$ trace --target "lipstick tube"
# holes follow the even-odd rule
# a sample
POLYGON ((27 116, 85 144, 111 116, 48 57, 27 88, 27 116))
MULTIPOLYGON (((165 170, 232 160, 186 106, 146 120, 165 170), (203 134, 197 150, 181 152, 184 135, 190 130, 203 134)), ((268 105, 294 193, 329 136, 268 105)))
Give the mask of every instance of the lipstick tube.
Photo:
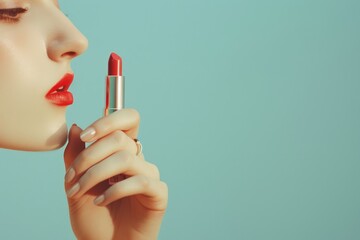
POLYGON ((106 99, 105 110, 104 114, 105 116, 110 114, 116 111, 124 108, 124 103, 125 97, 124 99, 125 77, 123 76, 119 76, 111 75, 106 77, 106 99))
MULTIPOLYGON (((125 95, 124 97, 125 79, 122 75, 122 61, 121 57, 114 53, 111 53, 108 64, 108 74, 106 78, 106 93, 105 106, 104 115, 106 116, 116 111, 120 110, 124 108, 124 103, 125 95)), ((123 174, 119 174, 108 179, 108 184, 112 185, 126 178, 123 174)))

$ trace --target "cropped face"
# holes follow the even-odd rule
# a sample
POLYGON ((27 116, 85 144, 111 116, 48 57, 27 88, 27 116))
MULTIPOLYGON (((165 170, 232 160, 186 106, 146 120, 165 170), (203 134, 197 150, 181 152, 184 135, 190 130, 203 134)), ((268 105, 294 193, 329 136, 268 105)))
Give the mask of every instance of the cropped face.
POLYGON ((72 104, 72 95, 67 89, 71 83, 73 76, 73 72, 70 66, 71 60, 85 51, 87 47, 87 40, 60 10, 57 1, 49 0, 0 0, 0 148, 30 151, 43 151, 61 148, 66 143, 67 131, 65 114, 67 106, 72 104))

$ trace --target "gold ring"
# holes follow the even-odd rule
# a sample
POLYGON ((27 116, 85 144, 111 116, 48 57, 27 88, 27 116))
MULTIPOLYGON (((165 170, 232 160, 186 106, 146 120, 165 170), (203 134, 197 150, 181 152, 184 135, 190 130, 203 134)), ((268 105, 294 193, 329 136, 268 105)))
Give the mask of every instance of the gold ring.
POLYGON ((137 146, 137 151, 136 156, 139 156, 142 152, 143 147, 142 146, 141 142, 137 139, 134 139, 135 142, 137 146))

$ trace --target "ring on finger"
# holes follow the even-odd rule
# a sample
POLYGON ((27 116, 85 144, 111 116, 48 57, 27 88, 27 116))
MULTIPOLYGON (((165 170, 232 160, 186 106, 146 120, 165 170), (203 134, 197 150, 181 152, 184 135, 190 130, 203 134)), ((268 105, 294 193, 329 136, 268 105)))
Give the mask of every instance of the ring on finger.
POLYGON ((142 152, 143 147, 142 146, 141 142, 137 139, 134 139, 135 142, 137 146, 137 151, 136 156, 139 156, 142 152))

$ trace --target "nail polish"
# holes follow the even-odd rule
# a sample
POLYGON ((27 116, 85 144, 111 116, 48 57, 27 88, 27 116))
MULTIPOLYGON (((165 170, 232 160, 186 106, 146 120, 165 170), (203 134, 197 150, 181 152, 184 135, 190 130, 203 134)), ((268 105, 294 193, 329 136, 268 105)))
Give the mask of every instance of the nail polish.
POLYGON ((71 197, 75 195, 80 189, 80 185, 81 184, 77 183, 73 186, 66 192, 67 196, 67 197, 71 197))
POLYGON ((94 201, 94 204, 98 205, 99 204, 103 202, 105 198, 104 195, 102 195, 98 196, 94 201))
POLYGON ((75 175, 75 170, 71 167, 70 167, 67 172, 65 176, 65 182, 67 183, 71 182, 74 178, 76 174, 75 175))
POLYGON ((96 132, 94 128, 91 127, 85 130, 81 133, 80 137, 82 141, 88 141, 92 139, 95 135, 96 132))

